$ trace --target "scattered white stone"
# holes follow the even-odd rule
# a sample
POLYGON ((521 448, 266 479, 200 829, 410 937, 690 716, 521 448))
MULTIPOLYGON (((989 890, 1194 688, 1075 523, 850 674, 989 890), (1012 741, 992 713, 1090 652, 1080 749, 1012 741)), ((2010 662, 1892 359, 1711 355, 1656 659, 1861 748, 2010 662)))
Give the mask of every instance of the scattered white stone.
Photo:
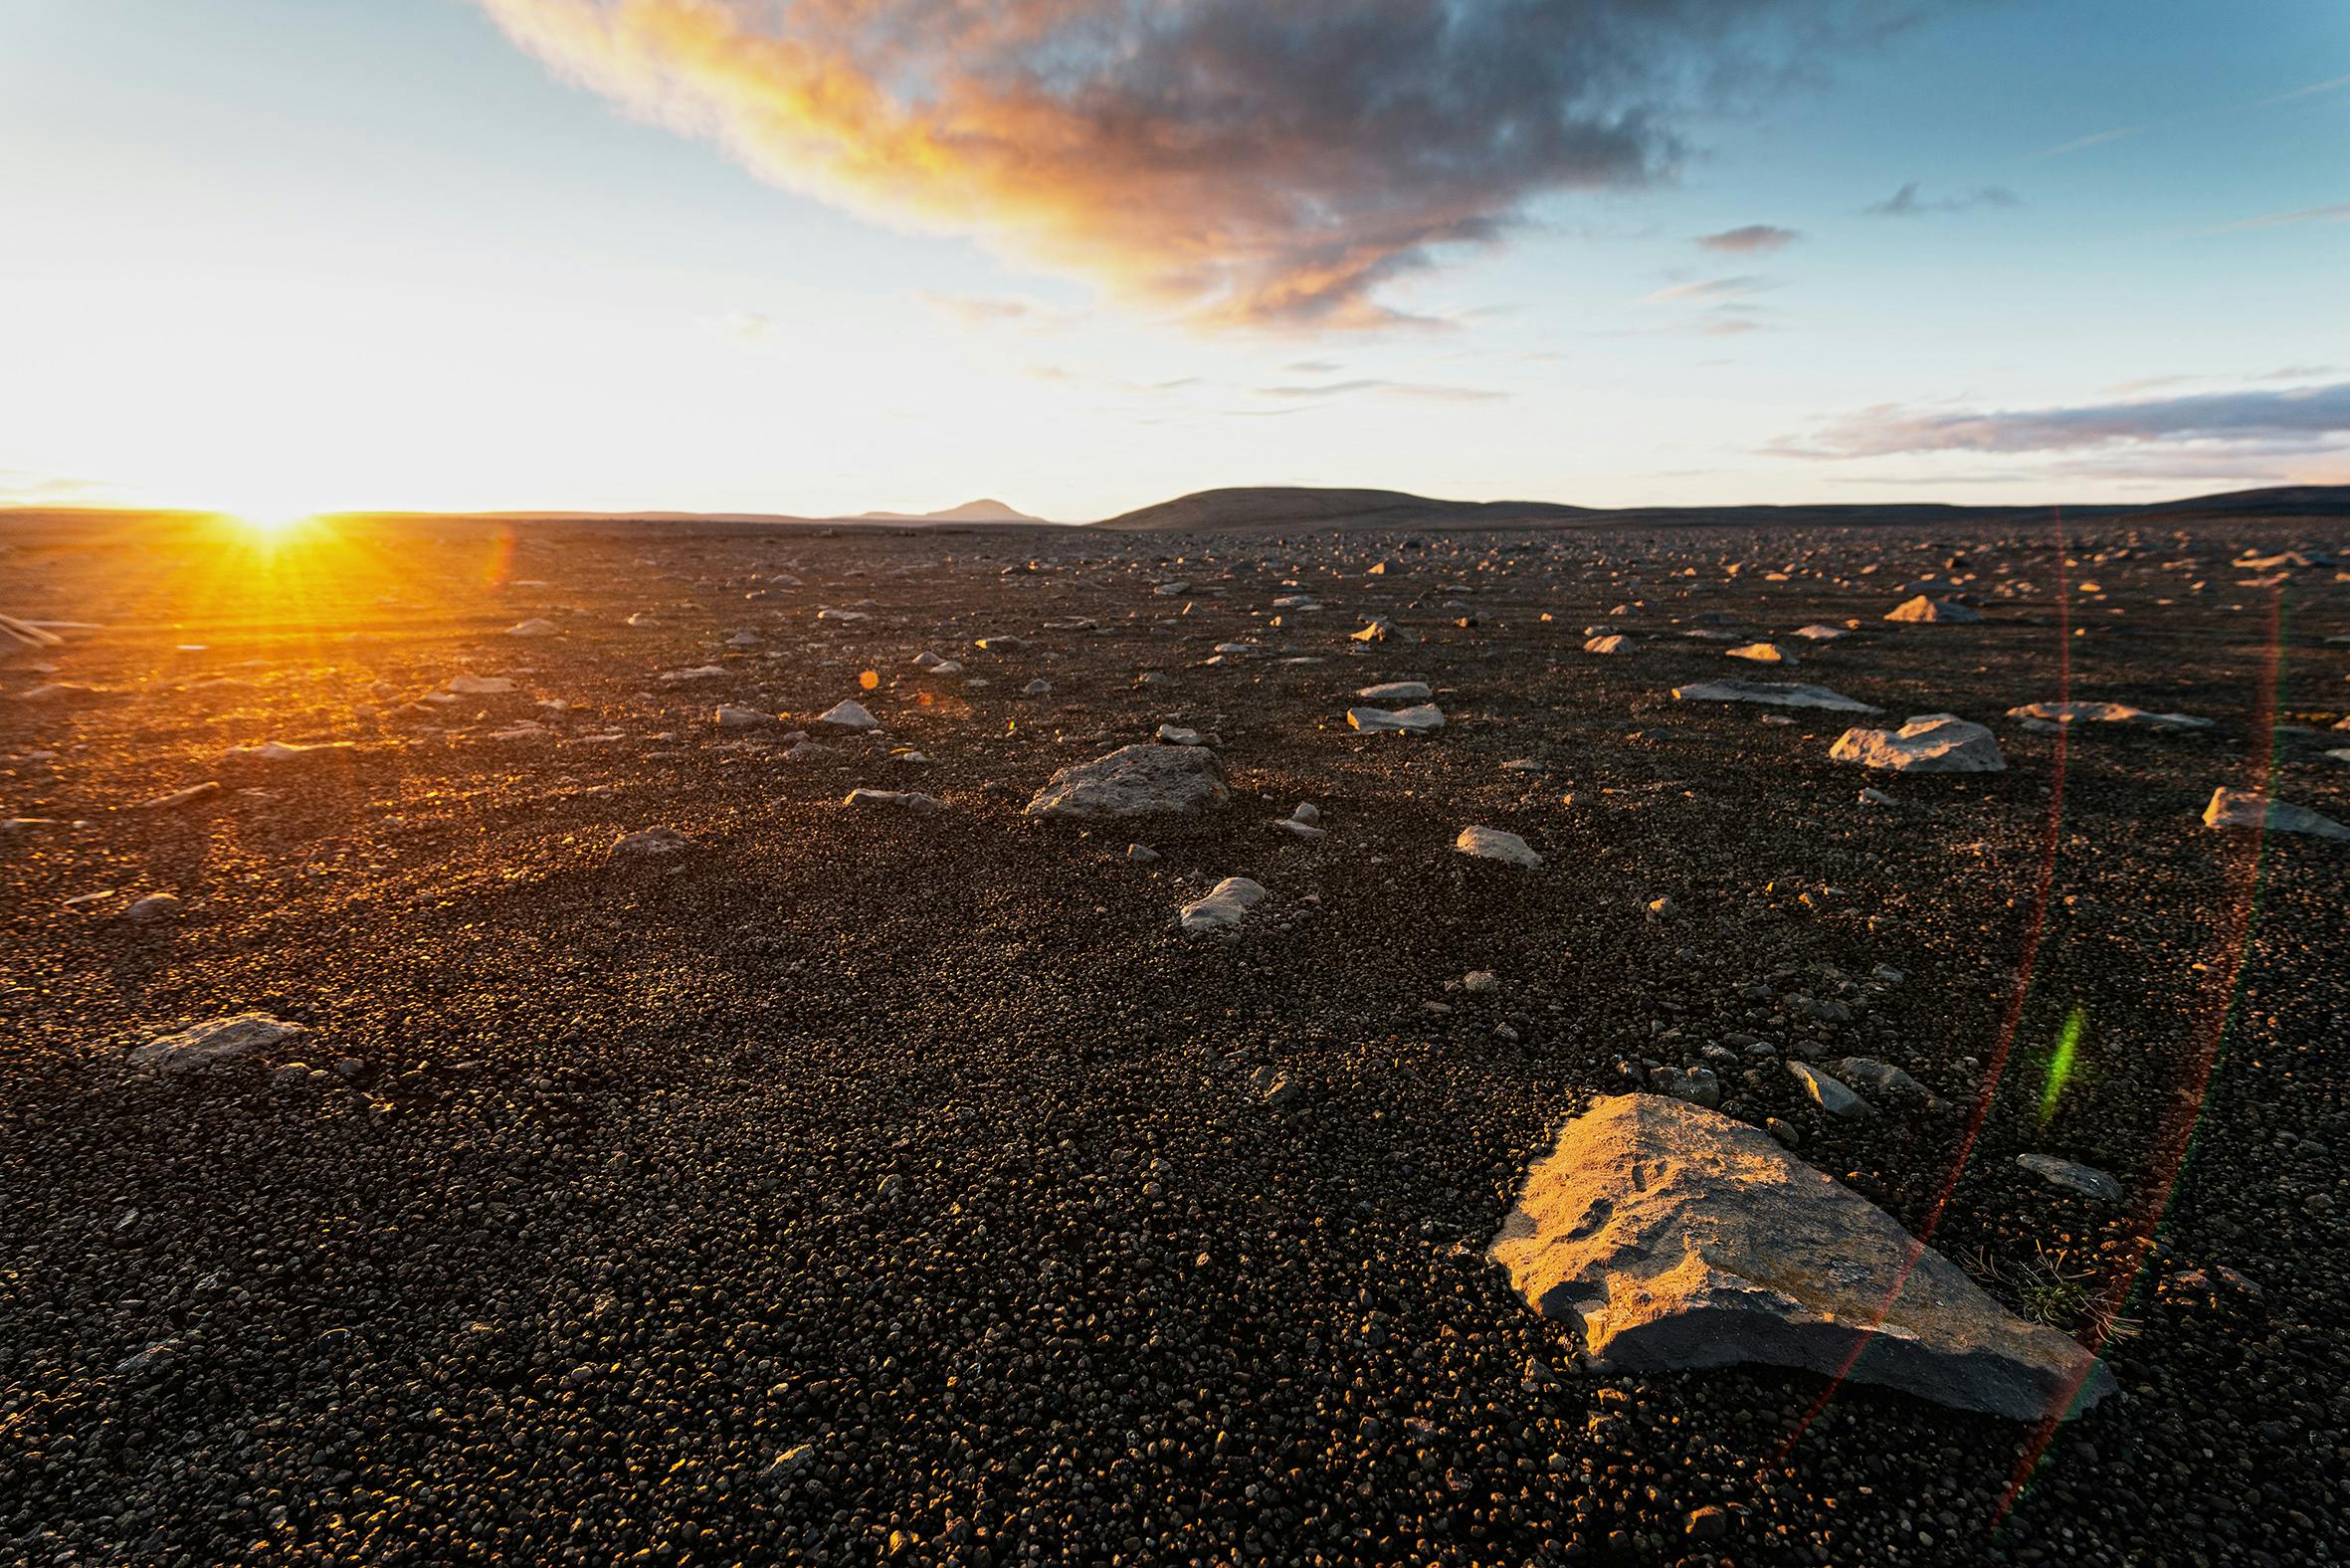
POLYGON ((844 804, 850 806, 874 806, 892 807, 921 814, 935 813, 944 810, 944 803, 929 795, 917 792, 900 792, 860 787, 852 790, 844 800, 844 804))
POLYGON ((1671 688, 1676 701, 1750 702, 1776 706, 1875 714, 1882 709, 1839 694, 1823 686, 1799 683, 1758 682, 1739 679, 1721 679, 1671 688))
POLYGON ((1161 723, 1155 732, 1155 739, 1162 744, 1178 746, 1199 746, 1205 743, 1199 731, 1169 723, 1161 723))
POLYGON ((1871 787, 1864 787, 1859 793, 1858 799, 1860 804, 1879 806, 1892 806, 1896 804, 1893 798, 1884 792, 1871 787))
POLYGON ((461 695, 490 695, 510 693, 516 689, 514 680, 502 677, 483 677, 466 674, 451 677, 445 684, 446 690, 461 695))
POLYGON ((720 728, 742 729, 766 726, 772 722, 771 715, 744 707, 728 704, 721 704, 716 707, 714 717, 716 725, 720 728))
POLYGON ((1947 1102, 1902 1069, 1875 1059, 1853 1057, 1844 1059, 1835 1064, 1836 1073, 1849 1083, 1856 1083, 1892 1100, 1906 1099, 1921 1103, 1933 1110, 1947 1109, 1947 1102))
POLYGON ((1845 630, 1819 623, 1814 623, 1798 629, 1789 635, 1811 641, 1822 642, 1840 639, 1848 635, 1845 630))
POLYGON ((1190 586, 1187 581, 1173 580, 1155 584, 1152 591, 1155 596, 1166 597, 1179 597, 1188 592, 1190 586))
POLYGON ((1415 733, 1431 732, 1444 726, 1445 718, 1440 708, 1432 702, 1395 710, 1355 707, 1346 709, 1349 726, 1361 732, 1380 732, 1391 731, 1415 733))
POLYGON ((1201 934, 1238 926, 1249 909, 1264 898, 1267 889, 1252 880, 1238 877, 1224 879, 1209 892, 1181 907, 1179 919, 1184 934, 1201 934))
POLYGON ((1413 643, 1419 641, 1417 636, 1397 626, 1387 618, 1375 617, 1359 630, 1350 635, 1352 641, 1363 643, 1384 643, 1392 640, 1401 643, 1413 643))
POLYGON ((689 841, 680 831, 664 826, 657 826, 635 833, 621 836, 614 842, 610 853, 616 857, 656 857, 688 849, 689 841))
POLYGON ((662 673, 658 679, 664 684, 687 684, 726 678, 730 673, 720 666, 700 666, 662 673))
POLYGON ((1901 604, 1884 616, 1887 621, 1907 623, 1974 623, 1982 620, 1980 613, 1967 606, 1948 600, 1936 600, 1921 594, 1901 604))
POLYGON ((1725 650, 1726 656, 1752 662, 1768 664, 1792 664, 1798 662, 1793 655, 1768 642, 1759 642, 1725 650))
POLYGON ((260 1013, 244 1013, 199 1024, 178 1033, 161 1036, 129 1052, 127 1060, 133 1068, 173 1076, 231 1061, 292 1041, 306 1038, 309 1032, 304 1026, 284 1022, 260 1013))
POLYGON ((1158 852, 1140 843, 1129 843, 1124 856, 1131 863, 1140 864, 1154 862, 1160 859, 1158 852))
POLYGON ((1359 688, 1355 694, 1358 698, 1373 701, 1396 702, 1415 702, 1427 700, 1432 694, 1430 686, 1423 682, 1392 682, 1359 688))
POLYGON ((1119 818, 1158 814, 1187 814, 1222 804, 1230 798, 1220 761, 1207 747, 1141 743, 1124 746, 1096 760, 1072 764, 1057 771, 1024 809, 1024 815, 1077 819, 1119 818))
POLYGON ((856 700, 843 700, 813 721, 818 724, 849 731, 869 731, 879 727, 879 722, 869 710, 856 700))
POLYGON ((2035 1153, 2017 1155, 2017 1163, 2052 1185, 2103 1202, 2119 1202, 2124 1190, 2114 1177, 2097 1169, 2050 1155, 2035 1153))
POLYGON ((1589 654, 1606 656, 1627 655, 1633 652, 1635 646, 1631 638, 1622 634, 1610 634, 1592 638, 1584 644, 1583 651, 1589 654))
POLYGON ((2350 827, 2307 808, 2271 799, 2258 792, 2219 787, 2201 817, 2207 827, 2257 829, 2287 833, 2304 834, 2327 839, 2350 839, 2350 827))
POLYGON ((1543 863, 1542 859, 1520 836, 1501 830, 1473 826, 1463 829, 1457 838, 1455 848, 1460 852, 1473 857, 1501 861, 1529 869, 1539 869, 1543 863))
POLYGON ((1498 978, 1493 972, 1479 970, 1467 973, 1462 982, 1464 989, 1469 992, 1481 994, 1495 992, 1501 987, 1498 978))
POLYGON ((1544 773, 1546 769, 1545 764, 1535 759, 1527 758, 1507 759, 1499 765, 1501 771, 1509 773, 1536 775, 1544 773))
POLYGON ((1030 697, 1040 697, 1051 694, 1053 688, 1049 681, 1042 679, 1031 680, 1023 689, 1023 695, 1030 697))
POLYGON ((1249 1083, 1262 1104, 1271 1109, 1282 1110, 1296 1099, 1301 1090, 1285 1074, 1268 1066, 1261 1066, 1252 1071, 1249 1083))
POLYGON ((1915 1242, 1889 1215, 1788 1152, 1766 1132, 1711 1110, 1654 1093, 1609 1097, 1561 1127, 1551 1154, 1537 1162, 1488 1252, 1532 1310, 1579 1329, 1584 1349, 1604 1374, 1619 1374, 1756 1363, 1856 1378, 1965 1409, 2028 1421, 2083 1410, 2115 1391, 2112 1375, 2068 1335, 2010 1314, 1945 1258, 1915 1242))
POLYGON ((1860 728, 1848 729, 1832 746, 1831 759, 1904 773, 1967 773, 2004 771, 2006 765, 1992 732, 1986 727, 1946 713, 1911 716, 1897 731, 1860 728))
POLYGON ((507 629, 504 635, 525 638, 537 638, 555 635, 560 631, 554 622, 541 618, 531 618, 507 629))
POLYGON ((870 620, 870 615, 862 611, 822 608, 817 612, 817 619, 821 622, 857 623, 870 620))
POLYGON ((912 662, 917 669, 930 670, 942 663, 940 657, 932 653, 926 651, 916 655, 912 662))

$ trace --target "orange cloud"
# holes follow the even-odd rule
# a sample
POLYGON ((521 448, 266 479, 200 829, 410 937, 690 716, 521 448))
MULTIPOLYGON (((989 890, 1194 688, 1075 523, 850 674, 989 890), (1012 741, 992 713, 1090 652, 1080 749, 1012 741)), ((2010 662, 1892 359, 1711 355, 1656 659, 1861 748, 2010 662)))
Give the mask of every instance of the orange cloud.
POLYGON ((1544 192, 1639 185, 1670 174, 1682 149, 1673 123, 1688 104, 1689 86, 1776 82, 1772 50, 1812 44, 1863 0, 1590 0, 1574 5, 1495 0, 478 0, 507 36, 556 72, 655 123, 714 141, 768 181, 896 226, 975 237, 997 249, 1202 325, 1367 327, 1409 319, 1377 298, 1381 288, 1461 247, 1493 243, 1544 192))

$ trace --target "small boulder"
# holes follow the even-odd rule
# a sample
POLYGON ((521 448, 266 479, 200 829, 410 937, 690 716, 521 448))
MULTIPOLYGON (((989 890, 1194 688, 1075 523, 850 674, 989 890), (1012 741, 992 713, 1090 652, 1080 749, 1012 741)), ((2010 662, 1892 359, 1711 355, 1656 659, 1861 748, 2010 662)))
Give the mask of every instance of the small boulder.
POLYGON ((1183 905, 1179 913, 1179 923, 1185 935, 1195 935, 1228 929, 1238 925, 1250 909, 1265 897, 1266 889, 1252 879, 1225 878, 1211 891, 1183 905))
POLYGON ((1802 1085, 1807 1093, 1822 1109, 1839 1118, 1854 1119, 1864 1118, 1872 1114, 1872 1108, 1842 1081, 1804 1063, 1791 1061, 1786 1064, 1787 1070, 1802 1085))
POLYGON ((1501 830, 1472 826, 1462 830, 1455 843, 1457 851, 1473 857, 1501 861, 1529 869, 1540 869, 1543 859, 1520 836, 1501 830))
POLYGON ((817 718, 814 722, 837 729, 855 732, 869 731, 879 727, 879 720, 862 704, 854 700, 845 700, 838 703, 817 718))
POLYGON ((1968 773, 2004 771, 2006 763, 1989 728, 1946 713, 1911 716, 1898 731, 1862 728, 1850 728, 1834 743, 1830 754, 1833 759, 1900 773, 1968 773))
POLYGON ((1921 594, 1906 601, 1884 616, 1887 621, 1906 623, 1939 623, 1956 624, 1980 622, 1983 618, 1978 611, 1954 601, 1933 599, 1921 594))

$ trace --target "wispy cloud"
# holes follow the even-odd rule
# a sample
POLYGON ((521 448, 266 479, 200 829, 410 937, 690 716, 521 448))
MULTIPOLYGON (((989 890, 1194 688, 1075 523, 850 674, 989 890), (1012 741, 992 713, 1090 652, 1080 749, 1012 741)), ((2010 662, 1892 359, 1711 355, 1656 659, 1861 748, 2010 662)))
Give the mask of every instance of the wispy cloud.
POLYGON ((2156 444, 2284 451, 2326 447, 2350 438, 2350 382, 2290 389, 2226 391, 2169 398, 2014 411, 1919 411, 1895 405, 1873 407, 1838 421, 1809 440, 1787 439, 1769 448, 1774 454, 1832 460, 1931 452, 2005 453, 2127 448, 2156 444))
POLYGON ((2309 223, 2334 223, 2350 221, 2350 203, 2337 203, 2327 205, 2266 215, 2241 220, 2199 231, 2204 236, 2249 230, 2281 227, 2309 223))
POLYGON ((2022 205, 2021 198, 2009 188, 1998 186, 1979 186, 1959 195, 1929 200, 1922 197, 1920 183, 1912 181, 1904 184, 1890 197, 1862 209, 1865 215, 1883 217, 1910 217, 1931 214, 1956 213, 1985 208, 2014 208, 2022 205))
POLYGON ((2265 107, 2328 94, 2350 87, 2350 74, 2321 81, 2256 100, 2247 107, 2265 107))
POLYGON ((1752 224, 1694 238, 1693 243, 1700 248, 1711 252, 1733 254, 1762 254, 1782 249, 1800 238, 1799 231, 1768 224, 1752 224))
POLYGON ((701 319, 699 325, 714 335, 747 348, 763 347, 775 337, 777 324, 772 317, 762 312, 739 310, 701 319))
POLYGON ((1363 393, 1436 401, 1459 402, 1484 402, 1504 400, 1512 394, 1499 390, 1371 378, 1364 378, 1332 383, 1277 385, 1253 388, 1259 395, 1281 400, 1316 400, 1363 393))
POLYGON ((2107 129, 2085 135, 2027 154, 2033 158, 2050 158, 2119 141, 2142 134, 2151 127, 2146 124, 2135 124, 2107 129))
POLYGON ((1689 281, 1668 286, 1643 296, 1643 302, 1707 301, 1740 298, 1753 294, 1768 286, 1764 279, 1753 274, 1715 279, 1689 281))
POLYGON ((1381 296, 1396 283, 1509 234, 1535 200, 1564 192, 1637 189, 1671 178, 1689 153, 1688 127, 1716 107, 1752 107, 1809 80, 1840 45, 1883 34, 1883 7, 1866 0, 1598 0, 1572 4, 1501 0, 476 0, 514 42, 557 72, 648 120, 718 143, 764 179, 892 224, 973 237, 1050 270, 1098 282, 1117 296, 1209 326, 1379 327, 1407 319, 1381 296))

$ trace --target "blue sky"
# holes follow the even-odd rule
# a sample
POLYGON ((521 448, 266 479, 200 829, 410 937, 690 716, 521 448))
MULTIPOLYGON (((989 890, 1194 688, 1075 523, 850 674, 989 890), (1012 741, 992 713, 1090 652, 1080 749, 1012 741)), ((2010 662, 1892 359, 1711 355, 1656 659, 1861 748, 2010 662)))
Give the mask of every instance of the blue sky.
POLYGON ((1944 5, 1884 37, 1845 24, 1889 8, 1787 0, 1740 56, 1649 22, 1656 5, 1491 6, 1435 61, 1409 36, 1418 0, 1235 18, 1197 0, 1198 22, 1139 50, 1102 31, 1015 33, 1037 0, 1010 2, 947 53, 926 53, 913 7, 656 0, 0 0, 0 499, 314 508, 925 509, 988 493, 1049 516, 1092 517, 1209 485, 1300 482, 1616 504, 1681 501, 2129 498, 2350 476, 2350 9, 2333 0, 1944 5), (1180 171, 1107 131, 1138 110, 1208 150, 1180 171), (1795 236, 1774 248, 1707 249, 1697 239, 1765 225, 1795 236), (1532 158, 1509 115, 1557 140, 1532 158))

